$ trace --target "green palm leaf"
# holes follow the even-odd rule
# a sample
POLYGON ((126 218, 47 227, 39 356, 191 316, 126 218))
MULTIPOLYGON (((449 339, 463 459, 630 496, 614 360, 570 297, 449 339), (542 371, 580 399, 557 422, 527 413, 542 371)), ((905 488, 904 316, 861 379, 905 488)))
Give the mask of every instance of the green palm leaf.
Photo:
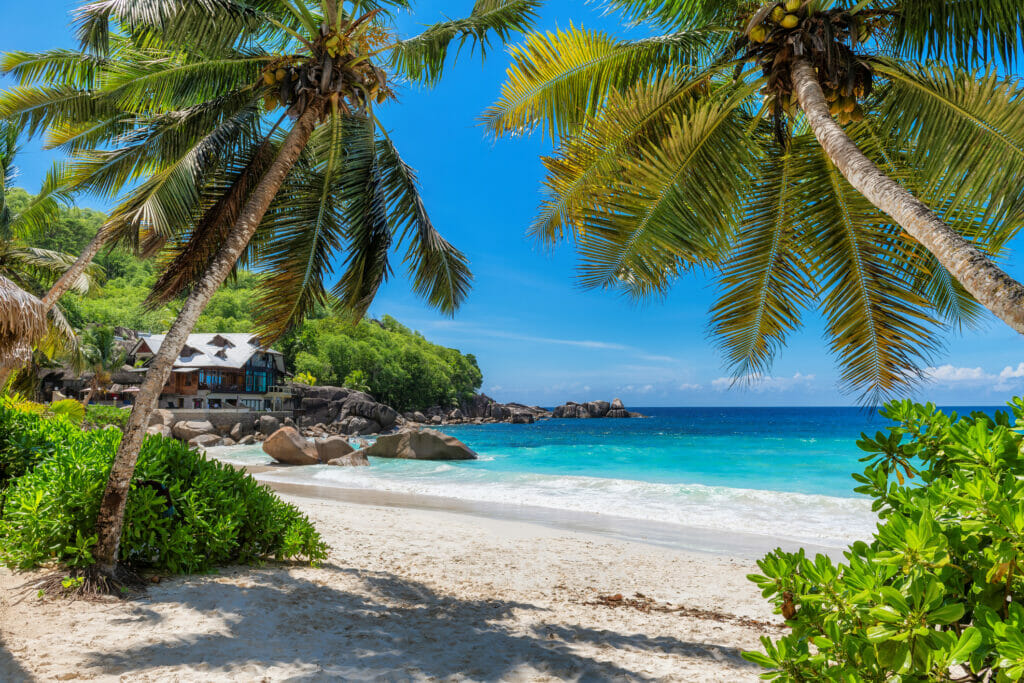
POLYGON ((1024 83, 1003 78, 993 71, 980 73, 954 69, 939 63, 919 66, 888 60, 878 60, 875 69, 889 80, 881 99, 875 123, 883 136, 892 136, 894 146, 907 152, 907 160, 917 172, 915 180, 927 201, 945 203, 945 214, 955 221, 958 212, 973 213, 979 206, 985 210, 985 220, 993 232, 986 237, 1002 244, 1020 229, 1021 223, 1013 218, 1021 211, 1019 179, 1024 176, 1024 83))
POLYGON ((696 70, 691 65, 721 46, 723 33, 707 29, 697 29, 632 41, 622 41, 602 32, 571 27, 567 30, 532 34, 523 45, 512 48, 513 62, 509 68, 500 99, 485 112, 484 119, 490 131, 497 135, 522 133, 540 125, 545 127, 553 139, 577 128, 586 117, 595 114, 612 92, 625 92, 642 81, 656 81, 668 75, 694 74, 696 70))
POLYGON ((337 201, 344 204, 346 256, 342 275, 332 290, 343 308, 357 319, 364 315, 378 289, 391 272, 387 253, 393 241, 387 211, 387 197, 377 153, 374 122, 364 117, 348 117, 343 120, 341 132, 347 159, 339 178, 337 201))
POLYGON ((737 220, 737 207, 751 177, 757 155, 743 135, 748 123, 740 108, 749 86, 716 90, 713 95, 688 103, 683 112, 670 114, 665 124, 666 134, 641 140, 632 155, 624 157, 615 175, 619 180, 592 195, 591 206, 579 227, 578 247, 582 258, 581 281, 585 287, 619 289, 635 297, 664 292, 682 265, 705 263, 718 256, 727 245, 737 220))
POLYGON ((316 129, 299 163, 288 176, 276 202, 268 212, 261 229, 266 235, 266 244, 259 257, 259 264, 266 274, 256 308, 257 316, 256 324, 260 337, 268 342, 277 339, 301 321, 317 305, 327 305, 328 297, 324 283, 333 273, 332 258, 344 246, 345 230, 341 183, 346 161, 348 135, 357 124, 339 115, 332 116, 316 129))
POLYGON ((552 243, 562 238, 567 230, 576 235, 576 229, 583 224, 583 216, 600 199, 609 183, 614 181, 623 155, 628 155, 645 138, 657 139, 667 133, 664 127, 668 114, 684 115, 687 101, 707 91, 709 84, 703 74, 694 79, 666 78, 649 86, 640 85, 624 95, 612 92, 607 105, 578 135, 567 137, 560 144, 555 156, 542 159, 548 174, 544 184, 544 196, 539 214, 534 219, 530 231, 533 236, 545 242, 552 243))
POLYGON ((391 228, 400 242, 407 243, 405 260, 414 291, 432 306, 452 316, 468 295, 472 281, 468 260, 464 254, 445 239, 435 228, 429 218, 420 195, 415 173, 402 159, 389 137, 378 140, 378 161, 388 209, 391 228))
POLYGON ((801 326, 801 312, 813 301, 815 288, 803 251, 806 238, 798 233, 804 228, 797 221, 799 210, 796 200, 801 180, 793 153, 780 153, 776 151, 764 163, 745 206, 734 249, 722 267, 719 282, 721 294, 711 310, 711 332, 721 346, 728 369, 735 377, 752 377, 767 374, 778 351, 784 346, 787 335, 801 326))
POLYGON ((420 34, 397 42, 391 52, 391 65, 397 72, 413 81, 429 85, 436 83, 440 77, 452 43, 457 42, 457 53, 468 43, 473 48, 478 47, 483 55, 495 39, 503 43, 515 32, 524 32, 531 27, 542 0, 477 0, 469 16, 463 19, 441 22, 430 26, 420 34))
POLYGON ((912 385, 938 348, 935 339, 937 324, 929 313, 930 302, 913 287, 912 248, 882 213, 852 188, 817 146, 810 142, 808 151, 800 155, 807 165, 798 171, 805 180, 796 201, 801 210, 797 219, 807 227, 806 249, 811 262, 833 352, 838 356, 842 382, 868 402, 912 385))

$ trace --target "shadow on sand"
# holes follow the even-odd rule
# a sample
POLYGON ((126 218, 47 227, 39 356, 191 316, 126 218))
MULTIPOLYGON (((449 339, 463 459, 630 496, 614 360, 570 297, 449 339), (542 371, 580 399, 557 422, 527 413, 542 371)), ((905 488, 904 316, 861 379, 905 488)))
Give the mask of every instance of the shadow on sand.
POLYGON ((570 643, 582 641, 610 647, 673 652, 689 657, 715 659, 754 671, 736 649, 683 641, 669 637, 654 638, 572 626, 541 624, 529 632, 504 623, 516 610, 543 611, 535 605, 501 600, 461 600, 435 593, 427 586, 386 573, 327 567, 324 575, 341 574, 361 582, 367 594, 362 595, 283 573, 257 570, 235 573, 239 583, 201 580, 171 595, 160 586, 136 602, 131 615, 141 631, 159 622, 158 604, 172 599, 202 613, 218 613, 226 626, 213 633, 188 634, 143 645, 116 646, 89 654, 86 664, 114 674, 129 674, 141 668, 186 665, 211 675, 230 673, 235 676, 258 678, 264 671, 275 669, 274 680, 305 681, 332 680, 387 680, 468 678, 482 680, 530 677, 542 673, 565 680, 649 680, 649 675, 576 653, 570 643))
POLYGON ((33 680, 31 676, 24 670, 8 649, 8 647, 4 640, 2 632, 0 632, 0 680, 9 683, 20 683, 33 680))

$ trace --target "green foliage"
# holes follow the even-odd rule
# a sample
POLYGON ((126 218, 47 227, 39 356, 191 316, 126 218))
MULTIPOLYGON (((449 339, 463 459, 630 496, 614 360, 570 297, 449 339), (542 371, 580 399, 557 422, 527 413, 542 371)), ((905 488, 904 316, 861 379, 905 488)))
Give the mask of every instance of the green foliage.
POLYGON ((13 397, 3 397, 0 401, 0 415, 4 416, 0 432, 0 495, 5 495, 5 490, 14 480, 32 470, 37 463, 53 455, 60 444, 66 442, 78 428, 67 420, 46 421, 39 418, 44 409, 43 405, 21 401, 13 397))
POLYGON ((342 385, 344 387, 358 391, 369 392, 370 390, 366 373, 360 368, 349 373, 343 380, 342 385))
POLYGON ((113 426, 123 429, 127 424, 130 413, 129 409, 114 406, 96 405, 89 405, 86 410, 85 417, 85 422, 92 427, 101 428, 113 426))
MULTIPOLYGON (((172 572, 197 572, 220 564, 257 562, 264 558, 322 560, 328 549, 310 523, 294 506, 285 503, 245 473, 204 457, 176 440, 150 435, 144 442, 128 500, 119 560, 130 565, 172 572), (171 504, 158 487, 147 482, 166 486, 171 504)), ((94 527, 99 504, 122 432, 110 428, 83 432, 62 418, 48 419, 0 405, 0 462, 12 476, 7 476, 6 504, 0 522, 0 560, 8 566, 26 569, 55 561, 72 569, 90 565, 96 538, 94 527)))
POLYGON ((295 371, 313 373, 321 384, 341 385, 366 391, 379 400, 400 410, 421 410, 434 405, 450 406, 470 397, 481 386, 482 376, 474 356, 430 343, 420 334, 411 330, 388 315, 380 321, 364 320, 355 325, 343 318, 331 317, 306 323, 297 334, 285 340, 281 347, 287 361, 294 362, 295 371))
POLYGON ((295 383, 310 386, 316 386, 317 380, 315 376, 309 372, 299 372, 291 379, 295 383))
POLYGON ((78 400, 68 398, 53 402, 48 405, 48 414, 57 417, 62 417, 76 425, 81 425, 86 416, 86 410, 78 400))
POLYGON ((963 418, 938 412, 934 406, 892 401, 881 413, 896 424, 872 437, 863 434, 858 446, 871 455, 862 459, 871 463, 857 476, 857 492, 871 496, 882 520, 871 543, 855 542, 844 554, 847 562, 836 564, 827 557, 774 551, 758 562, 763 574, 749 576, 778 609, 787 616, 792 632, 777 641, 762 637, 765 653, 745 653, 745 658, 772 670, 761 677, 781 681, 893 681, 910 682, 968 680, 1015 681, 1024 678, 1024 437, 1024 400, 1017 398, 1011 404, 1017 427, 1003 411, 992 418, 979 412, 963 418), (950 668, 963 667, 977 678, 965 678, 950 668))

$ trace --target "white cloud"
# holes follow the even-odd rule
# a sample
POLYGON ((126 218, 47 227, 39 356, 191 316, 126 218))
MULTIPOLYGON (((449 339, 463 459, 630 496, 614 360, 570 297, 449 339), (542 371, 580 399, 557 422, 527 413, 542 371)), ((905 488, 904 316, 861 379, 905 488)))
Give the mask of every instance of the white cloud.
POLYGON ((1024 377, 1024 361, 1015 368, 1010 367, 1012 366, 1007 366, 1000 372, 999 377, 1003 379, 1020 378, 1024 377))
POLYGON ((971 368, 965 367, 957 367, 950 364, 946 364, 938 367, 929 367, 924 370, 924 374, 925 378, 931 381, 942 384, 959 383, 972 383, 985 382, 994 379, 994 376, 987 373, 980 367, 971 368))
POLYGON ((805 374, 797 372, 791 377, 783 377, 764 375, 757 373, 750 374, 739 377, 719 377, 711 382, 712 388, 718 391, 723 391, 733 388, 742 388, 759 393, 773 391, 784 391, 798 387, 805 387, 811 384, 816 376, 812 374, 805 374))
POLYGON ((685 391, 700 390, 703 386, 699 384, 683 383, 678 386, 679 391, 685 391))

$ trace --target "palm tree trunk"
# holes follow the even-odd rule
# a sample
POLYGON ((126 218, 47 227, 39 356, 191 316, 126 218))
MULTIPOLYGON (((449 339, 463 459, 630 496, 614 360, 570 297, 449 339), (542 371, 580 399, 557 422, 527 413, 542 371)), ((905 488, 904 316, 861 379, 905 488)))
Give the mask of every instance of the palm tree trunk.
POLYGON ((1024 287, 998 267, 984 253, 942 221, 931 209, 883 172, 862 153, 831 116, 814 68, 805 58, 794 61, 792 72, 793 86, 810 127, 832 162, 854 188, 873 204, 892 218, 913 238, 929 250, 975 299, 1019 333, 1024 334, 1024 287))
POLYGON ((42 300, 48 311, 63 294, 67 292, 78 277, 84 272, 107 241, 109 234, 105 227, 101 228, 78 257, 75 262, 51 287, 47 294, 43 296, 42 300))
POLYGON ((95 379, 91 382, 86 394, 81 403, 82 403, 83 408, 87 408, 89 403, 97 388, 97 383, 95 379))
POLYGON ((130 484, 151 413, 156 406, 161 391, 171 373, 173 366, 196 322, 217 289, 223 282, 249 242, 289 171, 297 161, 309 139, 322 111, 322 104, 313 104, 301 115, 285 139, 276 157, 253 191, 208 269, 189 295, 153 359, 136 399, 112 468, 97 517, 98 542, 94 553, 96 570, 107 576, 113 576, 116 566, 125 507, 130 484))

